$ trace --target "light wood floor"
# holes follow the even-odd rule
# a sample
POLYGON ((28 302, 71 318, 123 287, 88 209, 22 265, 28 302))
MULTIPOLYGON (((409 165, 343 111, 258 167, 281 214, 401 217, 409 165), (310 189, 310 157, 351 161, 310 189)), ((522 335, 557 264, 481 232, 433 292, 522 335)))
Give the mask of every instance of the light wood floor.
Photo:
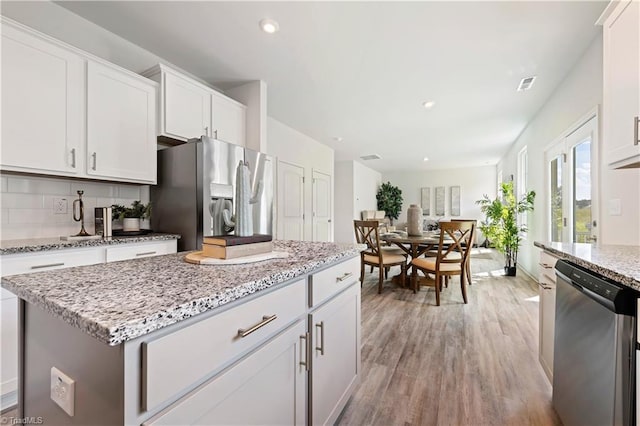
POLYGON ((473 285, 468 288, 469 304, 463 305, 458 276, 454 278, 441 295, 441 307, 435 306, 435 291, 425 286, 415 295, 409 290, 398 288, 386 280, 381 296, 377 294, 377 270, 372 274, 366 274, 362 294, 362 369, 361 382, 337 423, 343 425, 556 425, 561 423, 551 405, 551 386, 538 362, 538 310, 537 285, 519 270, 516 278, 501 276, 502 256, 486 249, 477 249, 472 258, 473 285))
MULTIPOLYGON (((442 294, 441 306, 436 308, 434 289, 424 287, 416 296, 409 290, 398 288, 386 280, 381 296, 377 294, 377 270, 366 276, 362 294, 362 368, 361 383, 337 423, 344 425, 519 425, 561 425, 551 405, 551 387, 538 362, 538 305, 536 284, 519 271, 516 278, 501 276, 501 256, 490 251, 475 252, 472 261, 474 284, 468 288, 469 304, 463 305, 457 277, 442 294)), ((15 415, 15 411, 3 413, 2 425, 15 415)))

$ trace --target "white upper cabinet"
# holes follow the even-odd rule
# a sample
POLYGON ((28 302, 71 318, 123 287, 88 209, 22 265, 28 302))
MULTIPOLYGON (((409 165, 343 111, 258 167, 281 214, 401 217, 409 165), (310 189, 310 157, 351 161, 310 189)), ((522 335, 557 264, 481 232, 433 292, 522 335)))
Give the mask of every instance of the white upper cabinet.
POLYGON ((221 140, 243 146, 245 146, 246 118, 246 106, 219 93, 213 92, 213 126, 214 132, 213 136, 221 140))
POLYGON ((5 170, 52 175, 153 184, 156 180, 156 142, 157 84, 152 81, 2 17, 2 134, 0 167, 5 170))
POLYGON ((126 74, 118 69, 89 61, 87 67, 87 174, 92 176, 152 183, 156 183, 156 86, 152 81, 135 75, 126 74))
POLYGON ((164 91, 163 103, 161 107, 163 110, 164 126, 161 130, 161 134, 178 139, 184 139, 197 138, 203 135, 209 136, 211 131, 211 95, 209 90, 182 77, 166 71, 163 76, 162 86, 164 91))
POLYGON ((159 64, 142 74, 161 84, 158 136, 184 141, 194 138, 198 138, 203 135, 244 146, 246 129, 246 106, 163 64, 159 64))
POLYGON ((79 162, 83 140, 84 100, 84 61, 81 56, 55 45, 44 37, 27 33, 2 21, 2 77, 1 81, 2 93, 2 147, 1 165, 3 170, 73 175, 80 171, 79 162))
POLYGON ((604 51, 604 82, 603 99, 604 139, 603 143, 607 162, 612 168, 633 167, 640 167, 640 126, 638 122, 640 115, 640 1, 622 0, 609 6, 613 9, 603 23, 604 51))

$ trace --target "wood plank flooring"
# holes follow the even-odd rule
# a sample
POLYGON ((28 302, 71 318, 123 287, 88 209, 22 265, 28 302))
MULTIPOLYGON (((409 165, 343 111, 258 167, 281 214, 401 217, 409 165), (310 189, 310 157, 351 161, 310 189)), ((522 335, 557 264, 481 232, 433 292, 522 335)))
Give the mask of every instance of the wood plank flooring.
MULTIPOLYGON (((435 294, 433 288, 423 288, 415 296, 410 290, 398 288, 386 280, 381 296, 377 294, 377 270, 372 274, 367 273, 362 293, 362 368, 361 383, 338 421, 340 425, 561 425, 551 405, 551 387, 538 362, 538 305, 536 284, 519 271, 516 278, 502 276, 502 256, 491 251, 478 249, 473 253, 472 262, 474 284, 468 288, 469 304, 463 305, 458 278, 453 278, 448 288, 443 291, 440 308, 435 306, 435 294)), ((3 412, 2 424, 8 424, 15 411, 3 412)))
POLYGON ((476 249, 472 258, 473 285, 468 288, 469 304, 463 305, 458 276, 452 279, 441 295, 441 307, 435 306, 435 291, 424 286, 415 296, 410 290, 399 288, 386 281, 381 295, 377 295, 377 271, 366 275, 362 293, 362 372, 360 384, 338 421, 343 425, 561 425, 560 421, 551 405, 551 386, 538 362, 538 311, 537 284, 519 271, 516 278, 502 276, 502 256, 490 250, 476 249))

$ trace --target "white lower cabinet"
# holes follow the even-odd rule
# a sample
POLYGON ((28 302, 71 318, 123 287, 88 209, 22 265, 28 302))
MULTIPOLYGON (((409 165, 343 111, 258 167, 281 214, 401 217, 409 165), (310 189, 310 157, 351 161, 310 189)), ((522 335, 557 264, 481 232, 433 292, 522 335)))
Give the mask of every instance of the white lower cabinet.
POLYGON ((306 421, 306 409, 307 369, 306 371, 307 347, 305 338, 306 326, 305 321, 301 320, 263 345, 258 349, 148 421, 142 425, 182 425, 209 424, 242 425, 259 424, 282 425, 303 425, 306 421))
POLYGON ((310 401, 310 424, 317 425, 333 424, 340 414, 359 379, 360 367, 360 287, 355 282, 349 289, 314 311, 309 316, 310 325, 312 336, 312 347, 310 401))
POLYGON ((556 296, 555 265, 558 259, 548 253, 543 251, 540 256, 539 289, 539 360, 550 382, 553 382, 553 368, 554 348, 555 326, 555 302, 556 296))
POLYGON ((18 319, 17 310, 18 305, 17 298, 7 291, 0 302, 0 321, 1 348, 2 356, 0 356, 0 378, 1 400, 0 411, 17 403, 17 377, 18 353, 17 349, 18 345, 18 328, 17 323, 18 319))

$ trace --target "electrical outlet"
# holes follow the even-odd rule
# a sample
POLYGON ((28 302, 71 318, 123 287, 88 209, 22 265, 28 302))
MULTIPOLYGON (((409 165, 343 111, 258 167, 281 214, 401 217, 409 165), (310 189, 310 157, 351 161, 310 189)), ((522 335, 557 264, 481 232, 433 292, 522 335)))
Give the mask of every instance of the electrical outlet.
POLYGON ((52 400, 58 405, 70 416, 74 416, 75 385, 75 381, 55 367, 51 367, 51 374, 50 395, 52 400))
POLYGON ((68 202, 66 198, 54 198, 53 201, 53 206, 54 214, 67 214, 68 210, 68 202))

